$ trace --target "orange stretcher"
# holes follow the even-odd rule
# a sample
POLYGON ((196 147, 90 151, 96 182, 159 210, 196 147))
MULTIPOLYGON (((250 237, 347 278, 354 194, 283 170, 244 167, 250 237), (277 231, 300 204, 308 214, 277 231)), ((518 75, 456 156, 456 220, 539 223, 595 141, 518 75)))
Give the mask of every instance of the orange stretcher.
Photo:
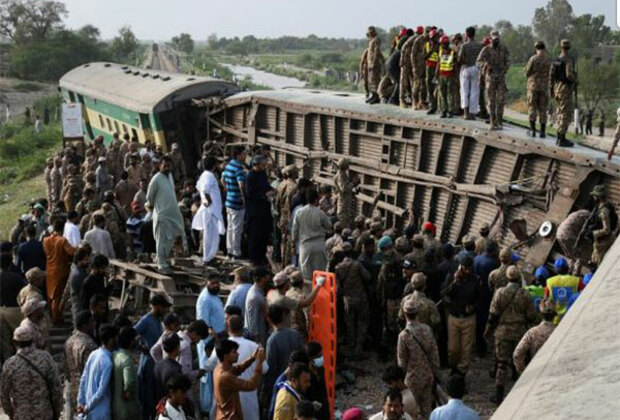
POLYGON ((336 354, 337 337, 336 310, 337 305, 336 298, 336 276, 333 272, 315 271, 313 274, 313 288, 316 287, 317 278, 324 277, 325 281, 323 285, 311 307, 310 314, 309 341, 315 341, 321 344, 323 353, 325 380, 327 391, 327 396, 330 407, 330 418, 334 419, 335 401, 336 354))

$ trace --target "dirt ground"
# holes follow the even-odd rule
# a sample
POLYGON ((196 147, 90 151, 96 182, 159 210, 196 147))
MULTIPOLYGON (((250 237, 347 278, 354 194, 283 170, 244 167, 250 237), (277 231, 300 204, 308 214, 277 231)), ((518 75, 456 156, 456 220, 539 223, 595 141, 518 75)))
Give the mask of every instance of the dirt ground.
POLYGON ((18 118, 23 118, 26 106, 31 107, 35 101, 44 97, 54 94, 56 91, 56 86, 52 84, 47 84, 36 82, 25 81, 12 78, 0 78, 0 117, 3 123, 5 122, 5 107, 8 102, 11 112, 11 120, 18 118))
MULTIPOLYGON (((383 363, 375 354, 372 354, 365 360, 348 364, 347 369, 355 375, 355 383, 342 386, 336 388, 336 414, 341 414, 349 408, 356 407, 361 408, 369 416, 381 411, 383 394, 387 391, 387 387, 381 380, 382 373, 386 367, 395 362, 395 357, 383 363)), ((497 406, 489 401, 489 397, 494 390, 494 381, 488 376, 494 359, 489 355, 483 359, 473 356, 470 370, 466 378, 467 388, 467 394, 464 399, 465 404, 476 410, 479 414, 482 420, 490 419, 497 406)), ((450 373, 448 369, 441 369, 440 375, 445 384, 450 373)), ((507 387, 507 392, 514 383, 510 382, 507 387)))

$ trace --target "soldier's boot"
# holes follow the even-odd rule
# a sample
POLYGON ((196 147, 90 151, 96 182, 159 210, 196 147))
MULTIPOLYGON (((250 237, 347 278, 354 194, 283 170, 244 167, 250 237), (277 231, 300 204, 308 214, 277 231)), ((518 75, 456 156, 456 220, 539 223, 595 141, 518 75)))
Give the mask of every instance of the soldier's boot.
POLYGON ((442 118, 447 118, 449 114, 448 113, 448 112, 444 110, 444 112, 443 110, 440 116, 442 118))
POLYGON ((536 122, 534 121, 529 121, 530 127, 530 131, 529 129, 527 133, 532 137, 536 137, 536 122))
POLYGON ((490 396, 489 400, 493 403, 497 405, 500 405, 504 398, 504 386, 497 385, 495 389, 495 393, 490 396))
POLYGON ((380 102, 380 99, 377 93, 375 92, 373 92, 368 100, 368 102, 366 103, 372 104, 376 104, 380 102))
POLYGON ((409 107, 406 101, 402 100, 399 104, 400 108, 405 109, 409 107))
POLYGON ((496 118, 496 129, 498 130, 502 130, 503 128, 503 115, 497 115, 496 118))
POLYGON ((471 116, 469 111, 469 107, 465 107, 463 110, 463 119, 466 120, 471 120, 471 116))
POLYGON ((491 114, 489 119, 490 125, 489 129, 492 130, 497 130, 497 120, 495 115, 493 114, 491 114))
POLYGON ((556 143, 559 147, 564 147, 569 148, 574 146, 573 142, 566 139, 566 137, 565 133, 558 133, 558 139, 556 143))
POLYGON ((432 107, 427 111, 427 115, 431 115, 436 113, 436 109, 432 107))
POLYGON ((541 123, 540 126, 540 132, 539 137, 542 138, 546 138, 546 125, 545 123, 541 123))

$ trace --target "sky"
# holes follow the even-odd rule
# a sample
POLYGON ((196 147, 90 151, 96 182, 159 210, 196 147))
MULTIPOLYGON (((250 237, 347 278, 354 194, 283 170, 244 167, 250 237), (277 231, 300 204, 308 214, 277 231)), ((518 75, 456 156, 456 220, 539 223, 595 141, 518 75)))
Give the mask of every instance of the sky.
MULTIPOLYGON (((125 0, 65 0, 69 15, 65 22, 68 27, 74 29, 89 23, 99 28, 103 39, 113 38, 121 26, 129 25, 139 39, 165 41, 182 32, 189 33, 196 40, 206 40, 207 36, 215 32, 220 37, 253 35, 257 37, 276 37, 284 35, 305 36, 312 34, 331 37, 363 38, 368 24, 386 28, 400 24, 408 26, 433 23, 445 29, 448 33, 461 32, 470 24, 491 24, 504 18, 515 24, 530 24, 535 8, 545 6, 548 0, 372 0, 125 0)), ((569 0, 576 14, 606 15, 606 24, 618 30, 616 23, 617 6, 620 0, 569 0)))

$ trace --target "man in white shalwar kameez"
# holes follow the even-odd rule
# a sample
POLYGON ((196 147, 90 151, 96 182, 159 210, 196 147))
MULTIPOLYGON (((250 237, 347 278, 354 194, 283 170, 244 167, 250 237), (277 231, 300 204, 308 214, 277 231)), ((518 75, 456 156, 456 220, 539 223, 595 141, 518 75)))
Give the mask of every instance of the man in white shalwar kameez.
POLYGON ((196 187, 201 196, 202 204, 194 216, 192 223, 192 229, 203 231, 203 263, 207 264, 214 258, 219 248, 220 235, 226 234, 222 213, 222 203, 218 180, 213 171, 217 163, 216 159, 210 156, 204 160, 203 164, 204 170, 197 182, 196 187))
POLYGON ((148 187, 147 196, 147 200, 153 208, 153 230, 156 243, 156 252, 158 269, 163 272, 170 272, 170 267, 168 261, 175 241, 180 237, 182 240, 184 250, 187 250, 187 240, 185 234, 184 221, 178 206, 171 171, 171 159, 167 156, 163 156, 159 161, 159 171, 151 180, 148 187))

